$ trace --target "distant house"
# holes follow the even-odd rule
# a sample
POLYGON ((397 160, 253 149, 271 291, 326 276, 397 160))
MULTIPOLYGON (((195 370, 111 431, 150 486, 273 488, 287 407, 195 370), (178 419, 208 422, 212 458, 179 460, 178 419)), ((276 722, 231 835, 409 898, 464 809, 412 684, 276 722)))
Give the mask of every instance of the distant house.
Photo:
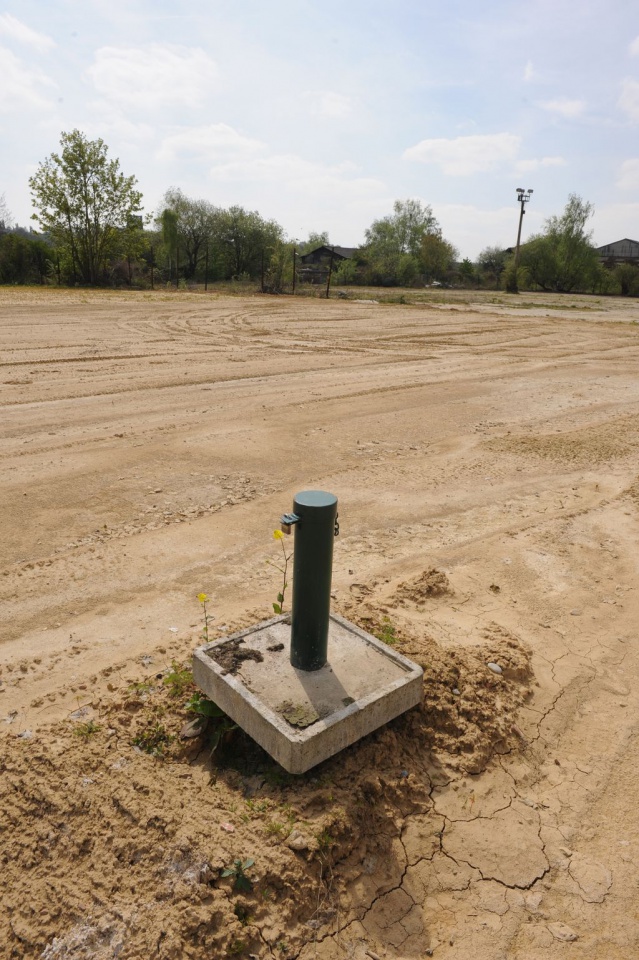
POLYGON ((338 246, 331 247, 322 245, 298 258, 298 276, 301 281, 312 283, 322 283, 326 281, 332 256, 334 269, 341 261, 353 259, 358 249, 338 246))
POLYGON ((613 266, 619 263, 631 263, 639 266, 639 241, 624 238, 624 239, 596 248, 597 257, 607 266, 613 266))

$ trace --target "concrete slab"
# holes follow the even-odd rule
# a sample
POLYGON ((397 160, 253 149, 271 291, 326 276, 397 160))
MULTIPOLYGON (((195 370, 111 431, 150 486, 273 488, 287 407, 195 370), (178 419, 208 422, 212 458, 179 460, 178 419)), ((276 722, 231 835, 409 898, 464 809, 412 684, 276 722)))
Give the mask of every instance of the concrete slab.
POLYGON ((303 773, 419 703, 422 697, 422 668, 338 615, 330 616, 328 643, 328 664, 320 670, 307 673, 290 665, 290 618, 284 615, 198 648, 192 657, 195 684, 290 773, 303 773))

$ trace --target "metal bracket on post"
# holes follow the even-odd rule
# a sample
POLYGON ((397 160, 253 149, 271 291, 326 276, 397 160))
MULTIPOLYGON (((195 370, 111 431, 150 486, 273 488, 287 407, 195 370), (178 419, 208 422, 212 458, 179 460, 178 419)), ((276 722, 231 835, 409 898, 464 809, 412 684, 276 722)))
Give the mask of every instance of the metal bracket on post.
POLYGON ((288 514, 284 514, 281 518, 280 525, 281 532, 285 534, 290 535, 292 526, 300 521, 300 517, 293 513, 288 514))
POLYGON ((339 531, 337 520, 337 496, 323 491, 310 490, 297 493, 294 498, 294 512, 281 517, 281 530, 287 534, 295 525, 291 628, 291 640, 290 661, 293 667, 307 671, 319 670, 326 665, 327 657, 333 553, 333 542, 339 531))

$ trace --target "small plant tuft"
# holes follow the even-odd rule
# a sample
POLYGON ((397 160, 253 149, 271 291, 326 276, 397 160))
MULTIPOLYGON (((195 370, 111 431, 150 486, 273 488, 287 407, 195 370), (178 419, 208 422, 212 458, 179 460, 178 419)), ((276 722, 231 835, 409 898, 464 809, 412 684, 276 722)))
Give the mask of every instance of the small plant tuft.
POLYGON ((184 696, 193 686, 193 675, 190 669, 180 665, 177 661, 173 660, 171 664, 171 669, 163 681, 168 688, 170 696, 176 698, 184 696))
POLYGON ((163 724, 157 723, 137 734, 132 740, 132 744, 150 755, 158 757, 163 756, 165 748, 171 743, 172 738, 166 729, 163 724))
POLYGON ((231 943, 228 948, 228 956, 237 956, 245 952, 247 945, 245 941, 236 937, 231 943))
POLYGON ((383 616, 381 625, 375 634, 378 639, 390 646, 394 646, 397 644, 398 640, 396 629, 388 616, 383 616))
POLYGON ((101 729, 101 726, 93 720, 89 720, 89 721, 79 724, 74 729, 74 734, 83 739, 87 740, 101 729))
POLYGON ((323 852, 328 852, 332 847, 336 845, 336 841, 328 831, 325 829, 316 835, 319 850, 323 852))
POLYGON ((233 889, 240 892, 251 892, 253 888, 253 881, 245 875, 247 870, 254 866, 254 859, 248 858, 243 861, 239 859, 235 859, 232 866, 225 867, 220 874, 221 878, 233 877, 233 889))

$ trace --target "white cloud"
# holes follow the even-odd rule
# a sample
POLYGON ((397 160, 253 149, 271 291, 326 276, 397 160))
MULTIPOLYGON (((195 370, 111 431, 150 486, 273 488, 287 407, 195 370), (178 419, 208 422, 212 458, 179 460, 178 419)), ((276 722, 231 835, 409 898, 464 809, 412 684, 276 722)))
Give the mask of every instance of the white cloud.
POLYGON ((529 82, 536 79, 536 74, 533 67, 532 61, 528 60, 525 67, 523 78, 525 82, 529 82))
MULTIPOLYGON (((513 191, 512 206, 493 209, 480 208, 474 205, 454 204, 433 204, 433 210, 442 227, 443 235, 459 249, 461 257, 469 257, 474 260, 482 249, 488 246, 500 246, 506 248, 515 244, 519 213, 519 208, 513 191)), ((528 203, 526 213, 523 238, 540 229, 543 221, 543 213, 534 209, 534 203, 528 203)))
POLYGON ((629 50, 631 55, 639 55, 639 37, 638 35, 630 45, 629 50))
POLYGON ((584 112, 587 106, 586 101, 560 97, 552 100, 540 102, 538 105, 543 109, 569 119, 581 116, 584 112))
POLYGON ((353 113, 354 105, 352 99, 339 93, 328 91, 307 94, 306 98, 311 101, 311 111, 315 115, 329 119, 342 119, 348 117, 353 113))
POLYGON ((517 157, 521 143, 521 138, 508 132, 490 135, 473 135, 451 139, 427 139, 408 149, 403 153, 403 158, 420 162, 438 164, 446 175, 461 176, 494 169, 504 163, 511 162, 517 157))
POLYGON ((44 90, 56 88, 56 84, 40 70, 26 67, 22 61, 6 48, 0 46, 0 66, 3 80, 0 84, 0 112, 8 113, 21 111, 25 108, 45 109, 51 107, 51 100, 44 95, 44 90))
POLYGON ((536 171, 541 168, 558 167, 567 165, 567 161, 562 156, 556 156, 552 157, 545 157, 537 159, 522 160, 517 162, 515 169, 517 173, 524 173, 536 171))
POLYGON ((628 116, 632 121, 639 121, 639 82, 632 79, 625 79, 622 84, 622 91, 618 101, 618 105, 628 116))
POLYGON ((48 36, 34 30, 9 13, 4 13, 0 15, 0 35, 27 45, 36 49, 41 53, 55 46, 54 41, 48 36))
POLYGON ((639 189, 639 159, 628 159, 622 163, 619 177, 615 185, 621 189, 639 189))
POLYGON ((119 104, 122 109, 132 105, 148 109, 177 105, 188 107, 201 105, 206 99, 210 86, 217 78, 217 66, 202 49, 166 44, 151 44, 145 47, 103 47, 96 52, 94 62, 88 72, 98 92, 107 100, 119 104))
POLYGON ((592 222, 596 246, 607 244, 619 239, 627 237, 634 239, 638 239, 636 226, 639 221, 639 203, 621 203, 596 207, 592 222))
POLYGON ((183 128, 165 137, 158 153, 158 160, 173 160, 181 156, 188 156, 215 162, 221 159, 225 162, 241 160, 264 151, 266 147, 261 141, 244 136, 228 125, 221 123, 199 127, 183 128))
POLYGON ((297 184, 318 183, 322 178, 341 178, 353 173, 356 169, 353 164, 345 163, 327 166, 305 159, 295 154, 273 154, 237 162, 217 164, 211 167, 210 173, 215 179, 239 181, 247 180, 265 182, 280 182, 291 186, 297 184))

